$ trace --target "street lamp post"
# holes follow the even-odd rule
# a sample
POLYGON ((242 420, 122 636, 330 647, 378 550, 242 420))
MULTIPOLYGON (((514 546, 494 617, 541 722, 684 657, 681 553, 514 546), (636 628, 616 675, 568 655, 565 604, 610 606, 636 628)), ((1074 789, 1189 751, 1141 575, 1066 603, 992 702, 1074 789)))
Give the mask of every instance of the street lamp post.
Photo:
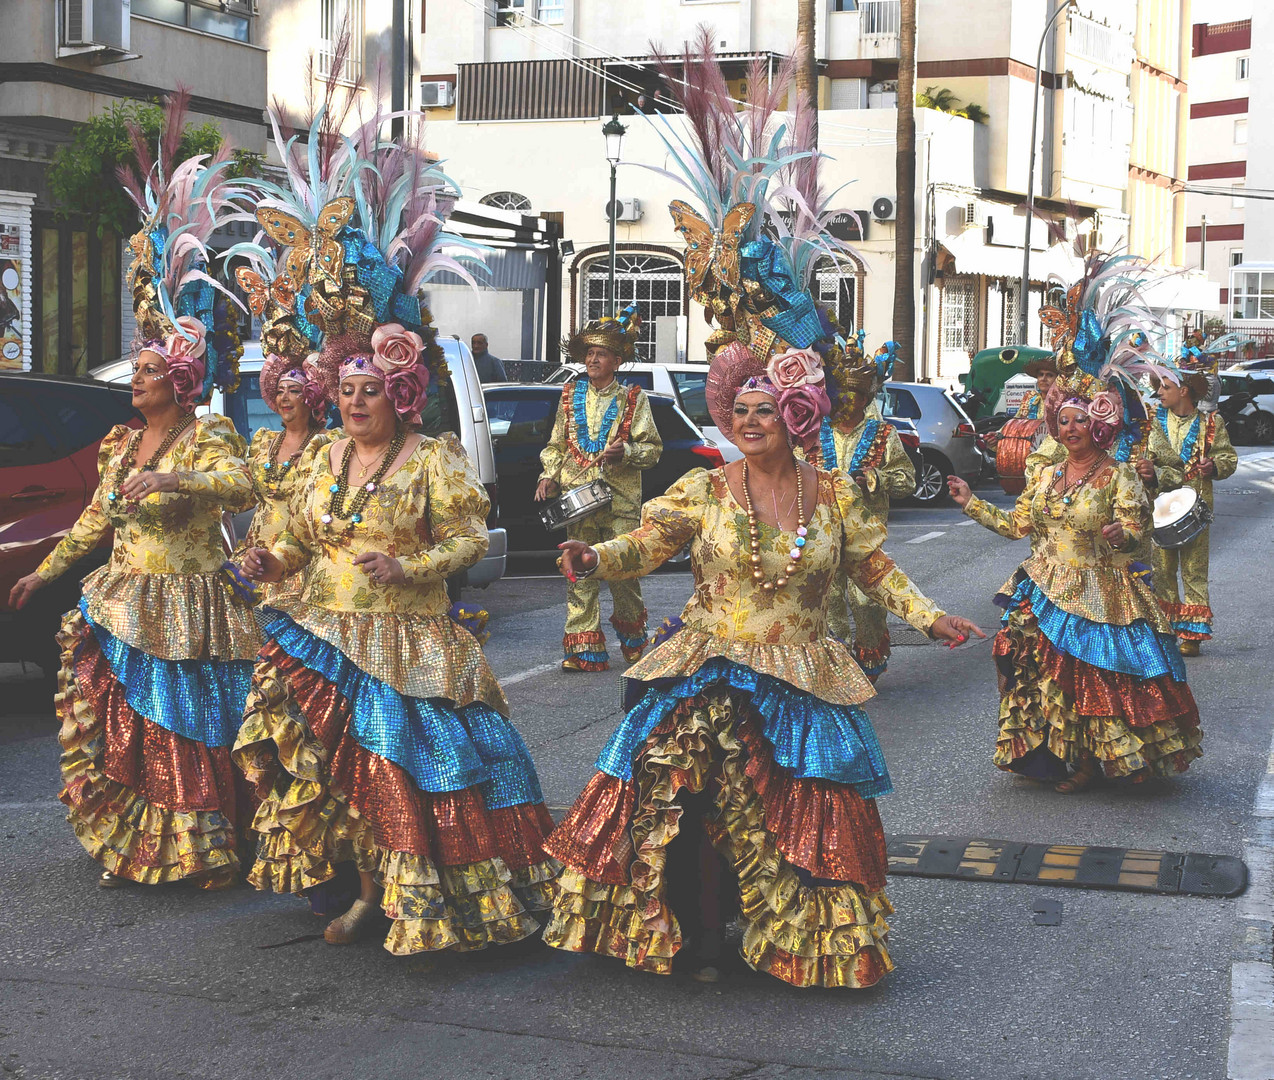
POLYGON ((1019 336, 1018 345, 1027 345, 1030 255, 1030 242, 1034 213, 1034 173, 1036 157, 1036 146, 1043 51, 1049 32, 1060 15, 1072 6, 1075 0, 1064 0, 1047 21, 1040 37, 1037 53, 1032 108, 1032 117, 1024 239, 1023 267, 1020 285, 1019 308, 1019 336))
POLYGON ((605 139, 606 156, 610 166, 610 198, 607 208, 609 223, 609 252, 606 306, 603 313, 603 317, 613 317, 615 313, 615 270, 616 248, 616 223, 619 209, 616 205, 616 176, 617 166, 621 159, 622 142, 626 129, 619 120, 616 113, 602 128, 605 139))

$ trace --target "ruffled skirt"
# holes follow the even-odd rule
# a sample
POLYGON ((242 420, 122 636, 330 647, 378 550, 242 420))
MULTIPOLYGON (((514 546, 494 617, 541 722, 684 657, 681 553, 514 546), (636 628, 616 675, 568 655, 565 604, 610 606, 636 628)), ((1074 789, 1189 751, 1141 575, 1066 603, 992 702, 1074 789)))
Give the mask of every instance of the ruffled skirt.
POLYGON ((1099 623, 1065 612, 1055 606, 1030 578, 1023 579, 1013 594, 993 649, 1003 686, 994 763, 1003 769, 1041 778, 1056 778, 1094 758, 1105 776, 1139 778, 1183 772, 1202 752, 1198 708, 1185 679, 1185 669, 1173 634, 1160 632, 1140 620, 1126 627, 1099 623))
POLYGON ((530 911, 547 909, 557 865, 543 853, 543 840, 552 826, 531 761, 519 734, 505 718, 480 700, 455 708, 448 701, 407 698, 354 665, 341 651, 277 612, 265 627, 268 639, 259 656, 234 757, 262 799, 253 826, 259 835, 257 857, 248 879, 259 889, 300 894, 337 878, 338 864, 351 862, 375 875, 384 888, 382 907, 392 923, 384 947, 398 956, 444 949, 467 951, 526 938, 540 929, 530 911))
POLYGON ((862 794, 887 792, 890 784, 869 721, 857 707, 832 706, 785 684, 722 660, 666 689, 650 689, 603 752, 598 771, 545 845, 566 867, 556 887, 551 921, 543 937, 552 947, 617 957, 633 968, 667 975, 682 944, 682 930, 669 902, 668 848, 679 832, 683 808, 678 797, 706 792, 712 803, 704 829, 737 878, 743 934, 742 955, 751 966, 797 986, 867 987, 893 968, 886 945, 890 904, 884 893, 886 857, 882 826, 873 799, 862 794), (847 779, 831 780, 810 774, 830 769, 847 779))
POLYGON ((238 869, 235 829, 243 802, 231 764, 230 745, 242 713, 251 666, 249 661, 171 660, 156 658, 122 641, 86 616, 86 602, 65 617, 59 636, 63 656, 55 705, 60 722, 62 800, 68 808, 68 820, 86 850, 109 872, 142 884, 162 884, 189 878, 204 889, 233 885, 238 869))

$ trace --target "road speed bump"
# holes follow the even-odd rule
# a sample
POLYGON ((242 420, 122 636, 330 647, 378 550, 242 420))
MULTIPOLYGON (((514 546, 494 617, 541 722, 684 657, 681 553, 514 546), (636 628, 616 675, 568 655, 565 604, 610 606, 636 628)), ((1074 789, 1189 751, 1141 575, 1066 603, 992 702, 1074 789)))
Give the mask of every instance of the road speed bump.
POLYGON ((922 836, 893 836, 887 838, 888 872, 895 875, 987 881, 1208 897, 1234 897, 1245 891, 1248 871, 1242 860, 1232 856, 1075 845, 1049 845, 987 839, 922 836))

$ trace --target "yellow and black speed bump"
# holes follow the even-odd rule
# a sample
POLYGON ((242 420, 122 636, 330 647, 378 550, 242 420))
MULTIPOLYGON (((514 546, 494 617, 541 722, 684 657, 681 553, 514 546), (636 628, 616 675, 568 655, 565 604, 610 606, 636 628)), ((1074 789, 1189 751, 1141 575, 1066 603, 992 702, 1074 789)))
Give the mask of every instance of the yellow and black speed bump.
POLYGON ((917 836, 894 836, 887 838, 888 872, 893 875, 931 877, 1196 896, 1231 897, 1241 894, 1247 886, 1247 868, 1241 859, 1231 856, 1072 845, 1046 845, 983 839, 917 836))

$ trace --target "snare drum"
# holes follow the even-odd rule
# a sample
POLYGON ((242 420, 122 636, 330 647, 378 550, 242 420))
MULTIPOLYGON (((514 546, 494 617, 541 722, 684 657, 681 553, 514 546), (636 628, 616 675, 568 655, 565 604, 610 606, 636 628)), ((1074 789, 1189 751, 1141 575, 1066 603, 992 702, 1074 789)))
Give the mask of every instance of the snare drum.
POLYGON ((999 438, 995 445, 998 478, 1002 488, 1008 495, 1020 495, 1025 487, 1025 467, 1028 456, 1041 445, 1047 432, 1043 419, 1011 419, 1004 424, 999 433, 999 438))
POLYGON ((1155 499, 1153 511, 1153 540, 1160 548, 1179 548, 1187 544, 1203 532, 1213 520, 1212 511, 1193 488, 1185 487, 1161 494, 1155 499))
POLYGON ((538 513, 546 529, 550 531, 560 530, 601 510, 609 508, 613 498, 611 488, 601 479, 570 489, 557 498, 547 501, 538 513))

